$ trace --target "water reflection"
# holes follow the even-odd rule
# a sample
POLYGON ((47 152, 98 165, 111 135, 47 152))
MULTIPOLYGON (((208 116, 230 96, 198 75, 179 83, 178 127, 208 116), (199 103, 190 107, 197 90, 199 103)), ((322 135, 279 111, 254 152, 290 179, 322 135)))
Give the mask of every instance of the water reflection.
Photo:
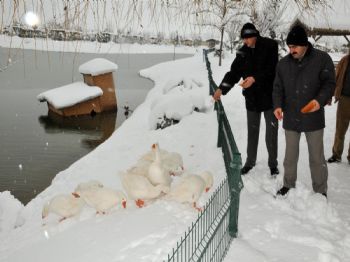
POLYGON ((114 131, 116 127, 117 115, 117 111, 113 112, 105 112, 98 114, 92 115, 88 115, 72 117, 63 117, 50 111, 49 110, 47 115, 43 115, 38 118, 39 123, 44 129, 47 134, 61 133, 63 131, 66 133, 82 133, 90 135, 88 138, 82 138, 81 141, 82 145, 90 149, 93 149, 110 137, 114 131))

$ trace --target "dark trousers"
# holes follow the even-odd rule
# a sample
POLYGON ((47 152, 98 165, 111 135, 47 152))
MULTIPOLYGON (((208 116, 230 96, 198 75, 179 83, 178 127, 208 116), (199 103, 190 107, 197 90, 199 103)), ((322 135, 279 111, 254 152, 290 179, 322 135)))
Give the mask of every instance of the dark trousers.
POLYGON ((258 143, 259 142, 260 120, 263 112, 264 116, 266 127, 266 131, 265 140, 268 153, 268 165, 270 168, 278 166, 277 157, 278 130, 278 121, 275 117, 272 109, 262 112, 258 112, 251 111, 247 110, 248 139, 247 152, 246 166, 253 166, 256 164, 258 143))
MULTIPOLYGON (((342 153, 343 153, 344 145, 345 135, 348 129, 350 120, 350 97, 348 96, 341 96, 338 103, 336 119, 336 129, 334 143, 332 151, 333 151, 333 155, 338 158, 341 159, 342 153)), ((349 145, 347 157, 350 162, 350 143, 349 145)))
MULTIPOLYGON (((308 147, 309 155, 309 162, 311 174, 312 181, 312 185, 314 192, 319 193, 326 193, 327 191, 328 170, 324 155, 323 138, 324 129, 311 132, 305 132, 306 139, 308 147)), ((297 178, 297 167, 299 156, 299 142, 302 133, 288 130, 285 130, 286 142, 286 149, 284 163, 284 186, 290 188, 294 188, 297 178)))

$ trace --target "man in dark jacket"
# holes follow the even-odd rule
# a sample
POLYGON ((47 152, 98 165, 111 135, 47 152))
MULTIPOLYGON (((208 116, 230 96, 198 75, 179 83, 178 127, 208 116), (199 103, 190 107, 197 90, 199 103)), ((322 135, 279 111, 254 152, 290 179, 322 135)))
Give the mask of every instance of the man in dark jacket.
POLYGON ((247 23, 242 27, 241 34, 244 44, 237 52, 234 60, 231 66, 231 70, 227 72, 213 97, 217 101, 223 93, 224 96, 241 78, 243 79, 240 84, 243 88, 243 94, 245 98, 247 113, 248 136, 247 157, 245 164, 241 170, 241 174, 246 174, 254 167, 256 163, 261 114, 263 111, 266 125, 266 132, 265 141, 269 156, 268 160, 268 164, 270 168, 271 175, 276 175, 280 172, 277 167, 277 148, 278 122, 273 113, 272 97, 273 81, 275 73, 275 68, 278 61, 278 46, 277 42, 271 39, 260 36, 259 32, 252 23, 247 23))
POLYGON ((325 125, 325 120, 324 107, 332 97, 335 86, 335 74, 333 62, 327 53, 316 49, 308 42, 307 35, 303 27, 297 25, 292 28, 287 37, 287 44, 291 53, 280 60, 277 66, 273 92, 274 112, 276 118, 280 120, 283 118, 283 128, 285 129, 286 145, 286 149, 284 163, 284 185, 276 194, 285 195, 290 189, 295 187, 297 176, 297 165, 299 154, 299 142, 301 133, 305 133, 309 152, 309 161, 313 188, 314 192, 327 196, 327 186, 328 170, 324 155, 323 138, 323 133, 325 125))

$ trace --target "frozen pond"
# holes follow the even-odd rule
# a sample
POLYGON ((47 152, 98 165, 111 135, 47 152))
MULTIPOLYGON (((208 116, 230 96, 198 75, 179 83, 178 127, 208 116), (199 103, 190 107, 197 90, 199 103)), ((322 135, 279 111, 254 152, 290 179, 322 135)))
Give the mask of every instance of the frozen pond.
MULTIPOLYGON (((126 104, 131 109, 135 109, 144 99, 147 93, 153 86, 153 82, 149 80, 138 76, 139 70, 149 67, 155 64, 173 59, 173 54, 87 54, 38 51, 0 48, 0 187, 0 192, 8 190, 24 204, 29 201, 48 186, 55 175, 92 150, 110 136, 113 132, 126 118, 123 108, 126 104), (93 117, 89 116, 76 118, 76 117, 64 119, 55 115, 48 114, 47 105, 37 101, 36 96, 43 91, 71 83, 75 81, 83 81, 83 77, 78 72, 79 65, 96 57, 103 57, 119 65, 118 71, 113 73, 116 89, 118 108, 118 113, 106 113, 93 117)), ((188 55, 176 54, 176 59, 190 56, 188 55)))

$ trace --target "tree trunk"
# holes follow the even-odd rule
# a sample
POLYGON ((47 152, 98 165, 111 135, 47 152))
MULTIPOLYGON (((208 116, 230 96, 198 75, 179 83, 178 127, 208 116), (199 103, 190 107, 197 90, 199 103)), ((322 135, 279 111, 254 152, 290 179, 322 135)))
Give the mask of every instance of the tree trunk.
POLYGON ((222 64, 222 60, 223 44, 224 28, 223 26, 221 29, 221 38, 220 42, 219 55, 219 66, 223 65, 222 64))

